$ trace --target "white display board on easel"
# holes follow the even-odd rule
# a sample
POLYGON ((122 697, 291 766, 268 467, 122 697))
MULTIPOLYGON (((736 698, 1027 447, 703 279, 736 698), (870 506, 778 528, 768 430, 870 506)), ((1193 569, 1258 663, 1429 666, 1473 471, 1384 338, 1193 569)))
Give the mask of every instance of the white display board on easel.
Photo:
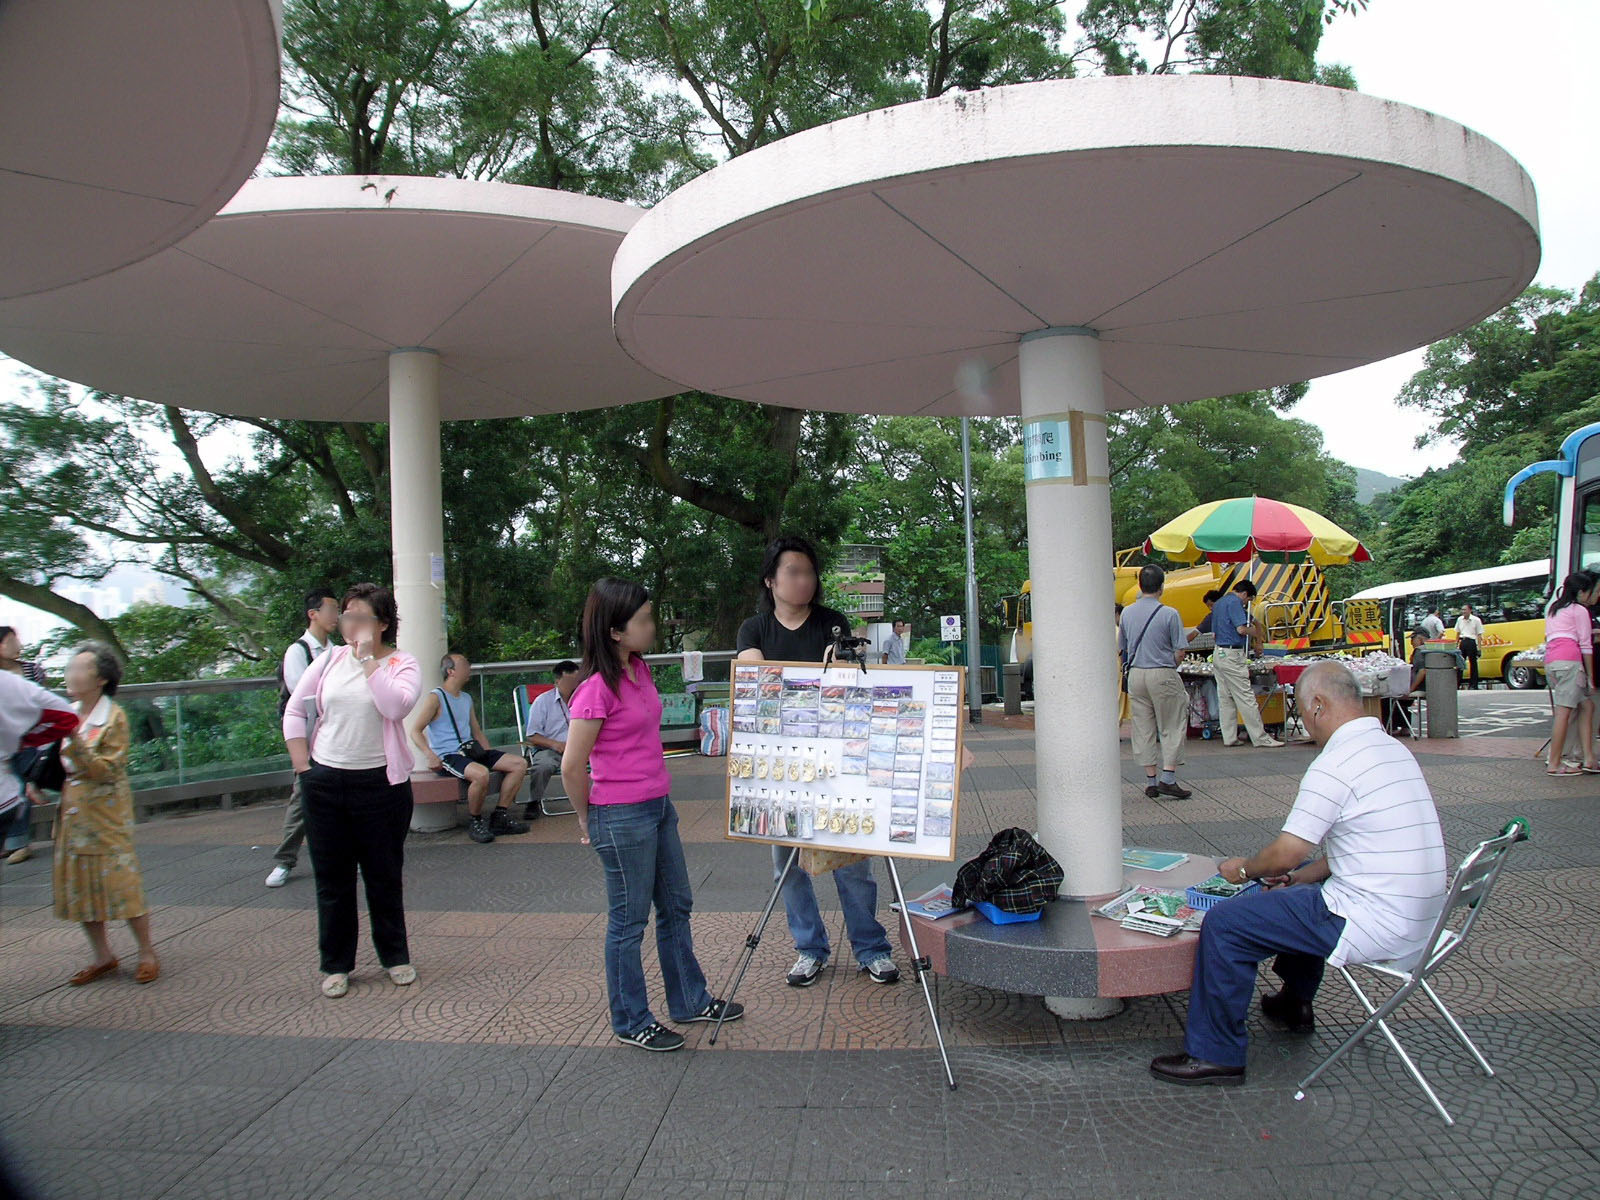
POLYGON ((731 731, 728 758, 726 835, 729 839, 831 849, 854 853, 952 861, 955 855, 959 800, 964 669, 956 667, 834 665, 764 662, 733 665, 731 731))

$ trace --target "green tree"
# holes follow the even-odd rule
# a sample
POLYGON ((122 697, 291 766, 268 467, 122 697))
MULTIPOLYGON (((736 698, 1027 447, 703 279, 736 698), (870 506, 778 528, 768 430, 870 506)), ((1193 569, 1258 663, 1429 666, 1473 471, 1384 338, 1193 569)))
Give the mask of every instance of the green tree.
POLYGON ((1529 483, 1519 492, 1516 530, 1505 530, 1500 520, 1504 483, 1523 465, 1552 456, 1561 440, 1575 428, 1600 420, 1600 279, 1598 275, 1575 292, 1536 286, 1486 320, 1427 348, 1423 367, 1404 385, 1397 402, 1427 412, 1433 424, 1419 445, 1447 438, 1460 443, 1458 460, 1445 469, 1430 471, 1391 494, 1385 508, 1387 524, 1379 540, 1382 566, 1390 579, 1478 568, 1548 554, 1553 525, 1551 486, 1529 483))
POLYGON ((1316 55, 1325 26, 1339 16, 1365 9, 1366 0, 1088 0, 1078 19, 1085 38, 1079 52, 1097 61, 1107 74, 1163 74, 1191 72, 1277 78, 1351 88, 1355 82, 1347 68, 1318 66, 1316 55))
POLYGON ((1365 537, 1370 516, 1355 500, 1355 471, 1324 452, 1320 429, 1279 412, 1305 392, 1301 384, 1294 388, 1250 393, 1113 415, 1109 432, 1112 474, 1114 544, 1123 548, 1138 546, 1149 533, 1199 503, 1236 496, 1260 495, 1309 508, 1365 537))
MULTIPOLYGON (((861 438, 858 457, 848 470, 847 507, 853 518, 844 541, 882 546, 886 591, 886 618, 908 619, 916 629, 932 630, 939 615, 965 612, 965 552, 960 421, 948 418, 889 417, 873 421, 861 438)), ((972 422, 974 557, 979 593, 980 633, 986 641, 999 637, 997 597, 1015 592, 1028 574, 1026 509, 1017 421, 1009 419, 977 419, 972 422)))
MULTIPOLYGON (((1068 52, 1062 6, 1037 0, 288 0, 285 7, 285 111, 272 152, 274 168, 301 173, 431 174, 531 183, 646 203, 712 163, 813 125, 901 101, 1088 70, 1239 70, 1309 79, 1321 20, 1354 4, 1197 0, 1184 4, 1090 2, 1080 23, 1093 37, 1068 52), (1140 58, 1157 23, 1179 53, 1140 58)), ((765 407, 692 393, 612 412, 449 425, 443 438, 451 642, 475 657, 517 648, 567 645, 589 581, 606 572, 638 575, 673 609, 669 640, 697 631, 724 645, 751 604, 762 543, 780 530, 796 530, 829 547, 843 537, 892 538, 909 592, 945 612, 960 608, 942 559, 961 527, 945 493, 930 487, 918 513, 900 429, 857 418, 765 407), (877 487, 890 515, 855 518, 848 487, 877 487), (855 468, 860 453, 890 467, 875 481, 855 468)), ((307 586, 389 576, 388 485, 384 426, 217 418, 46 383, 37 402, 0 413, 0 486, 11 518, 0 554, 0 589, 108 637, 117 631, 55 589, 101 575, 121 558, 149 559, 207 604, 232 650, 263 662, 298 629, 297 596, 307 586), (250 452, 233 460, 212 447, 246 432, 250 452)), ((1005 436, 990 433, 975 500, 984 511, 984 577, 1008 592, 1021 572, 1020 472, 1005 436)), ((1192 489, 1270 478, 1273 464, 1185 465, 1192 489)), ((1153 416, 1124 428, 1176 463, 1189 432, 1153 416)), ((1135 458, 1148 496, 1138 520, 1172 494, 1151 489, 1152 460, 1135 458)), ((949 427, 925 449, 948 469, 949 427)))

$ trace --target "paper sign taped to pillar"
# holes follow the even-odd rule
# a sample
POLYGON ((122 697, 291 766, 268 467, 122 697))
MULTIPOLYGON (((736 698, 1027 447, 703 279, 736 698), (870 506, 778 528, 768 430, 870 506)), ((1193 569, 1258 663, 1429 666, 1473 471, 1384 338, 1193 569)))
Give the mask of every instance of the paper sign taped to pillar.
POLYGON ((953 861, 955 853, 961 771, 963 668, 926 666, 823 667, 818 664, 763 662, 733 664, 725 835, 730 839, 876 855, 953 861))
POLYGON ((1046 418, 1026 421, 1023 426, 1025 481, 1057 479, 1072 479, 1074 475, 1073 449, 1070 424, 1068 419, 1046 418))

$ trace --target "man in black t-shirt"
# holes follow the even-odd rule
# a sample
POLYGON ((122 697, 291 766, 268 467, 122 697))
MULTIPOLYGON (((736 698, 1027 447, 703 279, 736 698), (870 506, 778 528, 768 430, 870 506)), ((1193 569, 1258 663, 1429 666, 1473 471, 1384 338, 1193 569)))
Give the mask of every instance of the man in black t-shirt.
MULTIPOLYGON (((849 617, 816 603, 820 586, 818 556, 809 543, 799 537, 780 537, 769 546, 763 563, 760 613, 742 623, 735 643, 739 661, 788 661, 820 663, 837 636, 851 633, 849 617)), ((886 930, 876 917, 877 886, 868 857, 833 871, 847 930, 858 964, 876 983, 891 984, 900 976, 892 959, 886 930)), ((809 875, 791 870, 783 888, 785 911, 798 956, 785 981, 792 987, 806 987, 816 982, 830 955, 829 940, 809 875)), ((788 856, 788 847, 773 845, 774 879, 780 875, 788 856)))
POLYGON ((762 659, 776 661, 792 661, 808 663, 820 663, 837 636, 849 636, 852 628, 849 617, 825 606, 808 606, 807 614, 798 628, 791 628, 783 624, 773 611, 764 611, 742 623, 737 636, 736 647, 741 654, 748 649, 758 650, 762 659))

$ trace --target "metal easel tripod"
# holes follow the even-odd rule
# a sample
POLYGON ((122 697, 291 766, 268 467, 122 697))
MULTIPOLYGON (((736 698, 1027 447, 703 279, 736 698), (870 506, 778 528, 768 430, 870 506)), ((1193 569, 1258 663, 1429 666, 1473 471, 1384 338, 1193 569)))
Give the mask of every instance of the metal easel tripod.
MULTIPOLYGON (((912 957, 912 964, 924 995, 949 1088, 954 1091, 957 1087, 939 1024, 935 1004, 927 978, 931 970, 931 960, 921 955, 894 858, 884 855, 912 957)), ((792 846, 755 928, 745 939, 745 946, 728 985, 722 994, 725 1000, 731 1002, 747 970, 791 871, 796 868, 799 846, 792 846)), ((715 1045, 723 1024, 723 1018, 720 1014, 708 1039, 709 1044, 715 1045)), ((728 1005, 724 1004, 722 1012, 726 1012, 728 1005)))

